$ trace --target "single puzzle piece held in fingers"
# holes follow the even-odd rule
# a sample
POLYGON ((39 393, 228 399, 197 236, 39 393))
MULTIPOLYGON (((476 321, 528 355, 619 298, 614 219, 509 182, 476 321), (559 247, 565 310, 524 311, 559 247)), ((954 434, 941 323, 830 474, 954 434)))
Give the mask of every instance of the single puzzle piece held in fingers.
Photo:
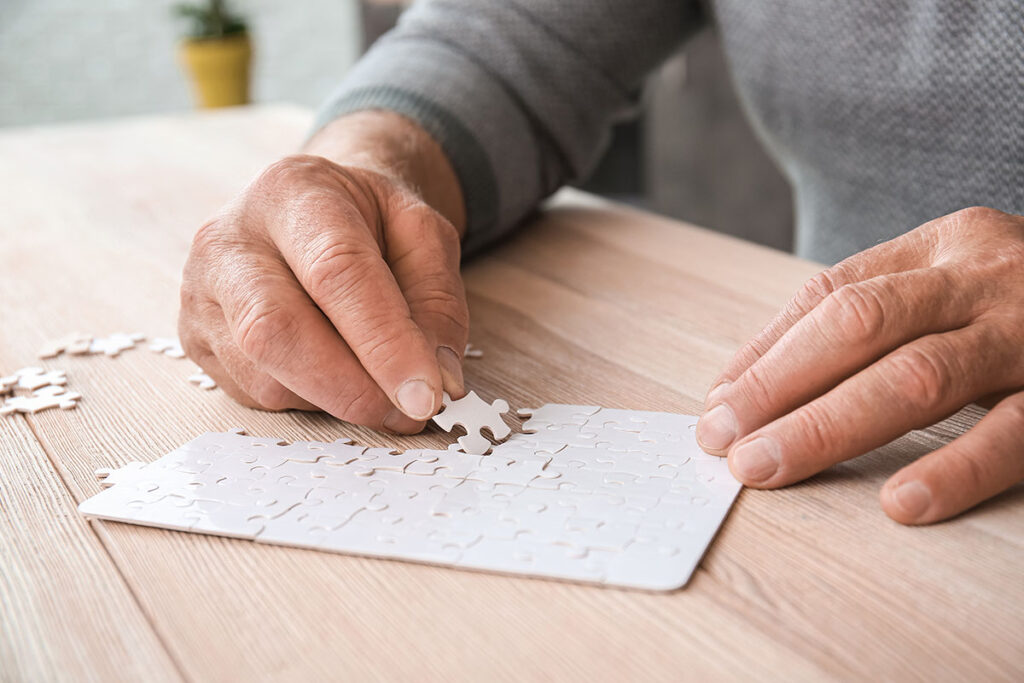
POLYGON ((81 394, 74 392, 68 392, 64 387, 51 385, 42 388, 29 395, 16 396, 6 399, 0 410, 0 415, 8 415, 14 412, 27 413, 35 413, 44 410, 58 407, 65 410, 75 408, 77 404, 77 400, 81 398, 81 394))
POLYGON ((178 339, 173 337, 154 337, 148 348, 157 353, 161 353, 166 356, 179 359, 184 358, 186 355, 178 339))
POLYGON ((478 397, 475 392, 470 391, 466 396, 458 400, 453 400, 445 391, 442 402, 443 410, 433 417, 433 421, 448 433, 457 425, 466 429, 467 434, 458 439, 461 449, 468 454, 479 455, 487 454, 492 444, 482 434, 481 430, 485 428, 490 431, 495 440, 500 441, 508 437, 512 431, 502 418, 502 414, 509 411, 509 404, 501 398, 489 404, 478 397))

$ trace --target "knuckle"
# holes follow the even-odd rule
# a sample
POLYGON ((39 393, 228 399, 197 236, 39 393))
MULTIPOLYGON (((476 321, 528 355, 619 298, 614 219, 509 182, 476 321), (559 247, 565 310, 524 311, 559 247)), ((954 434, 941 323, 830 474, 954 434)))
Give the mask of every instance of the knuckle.
POLYGON ((798 308, 806 310, 813 307, 839 289, 844 282, 839 266, 821 271, 807 280, 798 292, 795 299, 798 308))
POLYGON ((866 283, 856 283, 842 286, 827 298, 823 303, 823 314, 826 320, 834 323, 844 338, 856 343, 864 343, 872 340, 883 331, 886 322, 885 307, 879 294, 874 288, 866 283))
POLYGON ((402 359, 401 352, 407 346, 402 343, 405 332, 402 327, 397 325, 387 316, 378 315, 366 318, 363 322, 361 341, 355 345, 353 349, 369 368, 383 368, 402 359))
POLYGON ((1003 400, 999 406, 1000 411, 1004 413, 1008 422, 1016 426, 1017 433, 1024 433, 1024 390, 1003 400))
POLYGON ((986 483, 992 479, 994 463, 990 462, 990 459, 979 457, 977 452, 966 452, 962 450, 955 450, 955 471, 957 475, 957 490, 964 492, 974 492, 986 488, 986 483))
POLYGON ((930 409, 943 404, 947 401, 953 385, 954 375, 949 363, 942 354, 935 349, 936 344, 932 344, 932 348, 921 348, 917 346, 907 346, 893 353, 892 362, 896 368, 894 378, 899 384, 900 393, 909 404, 909 408, 920 411, 930 409))
POLYGON ((446 323, 459 329, 468 328, 468 321, 469 315, 468 306, 463 296, 444 287, 441 282, 417 291, 415 299, 409 303, 417 312, 444 319, 446 323))
POLYGON ((335 165, 323 157, 303 154, 294 154, 282 158, 271 164, 262 172, 257 181, 257 185, 265 187, 289 186, 298 181, 304 181, 310 178, 328 174, 335 165))
POLYGON ((432 208, 417 197, 412 201, 416 202, 406 210, 417 215, 418 220, 406 222, 406 229, 411 231, 412 235, 420 241, 431 241, 436 242, 446 249, 459 245, 458 233, 453 224, 432 208))
POLYGON ((213 219, 203 223, 193 236, 191 247, 192 254, 202 254, 211 251, 220 243, 221 239, 222 226, 220 219, 213 219))
POLYGON ((236 324, 235 335, 236 343, 243 354, 253 360, 259 365, 272 364, 274 359, 286 354, 296 336, 294 319, 288 311, 281 307, 270 304, 261 299, 254 299, 239 318, 236 324))
POLYGON ((755 407, 771 405, 771 401, 775 393, 764 375, 760 365, 756 363, 744 372, 737 382, 736 387, 744 400, 751 406, 755 407))
POLYGON ((841 433, 837 428, 837 424, 831 413, 818 402, 813 402, 806 405, 794 414, 793 428, 797 437, 794 442, 799 444, 798 452, 815 454, 815 459, 819 459, 823 455, 833 451, 837 442, 837 434, 841 433))
POLYGON ((959 210, 952 215, 957 222, 970 224, 977 223, 986 223, 1006 215, 1002 212, 989 207, 979 206, 972 206, 959 210))
POLYGON ((193 236, 188 255, 183 271, 182 286, 182 292, 191 287, 195 287, 205 281, 208 272, 212 263, 216 263, 219 254, 224 251, 224 227, 220 219, 213 219, 203 224, 193 236))
POLYGON ((306 270, 308 291, 316 302, 344 302, 349 300, 355 287, 366 281, 370 273, 372 260, 375 256, 365 246, 353 243, 335 242, 316 253, 306 270))

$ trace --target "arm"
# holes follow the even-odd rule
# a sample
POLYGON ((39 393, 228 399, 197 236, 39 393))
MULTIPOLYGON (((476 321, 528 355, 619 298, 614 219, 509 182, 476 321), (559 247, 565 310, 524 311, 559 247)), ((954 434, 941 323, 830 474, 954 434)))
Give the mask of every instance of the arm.
POLYGON ((694 5, 670 1, 485 2, 477 0, 424 1, 405 16, 400 27, 362 60, 326 109, 304 152, 273 164, 197 233, 183 274, 179 335, 188 354, 239 402, 265 409, 321 409, 350 422, 406 433, 418 431, 439 408, 442 390, 462 396, 462 356, 468 335, 468 311, 459 270, 462 236, 468 249, 483 244, 509 226, 565 180, 581 176, 593 161, 613 119, 631 105, 643 75, 680 41, 694 5))
POLYGON ((598 160, 613 123, 634 111, 643 81, 702 21, 698 3, 673 0, 505 0, 496 3, 477 0, 430 0, 418 3, 405 13, 396 29, 379 41, 351 72, 320 114, 319 126, 349 112, 377 108, 398 112, 415 121, 439 142, 459 178, 465 197, 467 225, 466 251, 473 251, 512 227, 543 198, 565 184, 583 178, 598 160))

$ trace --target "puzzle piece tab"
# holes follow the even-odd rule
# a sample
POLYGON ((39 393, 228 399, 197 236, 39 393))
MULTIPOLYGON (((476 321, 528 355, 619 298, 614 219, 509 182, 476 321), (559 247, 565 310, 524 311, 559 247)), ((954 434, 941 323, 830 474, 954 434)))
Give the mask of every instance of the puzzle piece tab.
POLYGON ((464 398, 453 401, 447 393, 443 394, 442 411, 433 417, 433 421, 446 431, 450 431, 457 425, 466 429, 467 434, 458 439, 461 449, 467 453, 479 455, 486 454, 490 449, 492 444, 482 433, 483 428, 489 430, 496 441, 501 441, 508 437, 511 431, 501 415, 509 411, 508 403, 500 398, 489 404, 478 397, 475 392, 471 391, 464 398))

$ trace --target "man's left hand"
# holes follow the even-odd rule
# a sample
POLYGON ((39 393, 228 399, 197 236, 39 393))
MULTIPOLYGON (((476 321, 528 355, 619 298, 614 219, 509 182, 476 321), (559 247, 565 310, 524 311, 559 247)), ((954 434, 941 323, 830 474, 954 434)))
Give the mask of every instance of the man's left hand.
POLYGON ((1024 479, 1024 217, 983 208, 970 208, 936 219, 900 237, 860 253, 812 278, 774 321, 740 351, 708 392, 705 412, 697 427, 697 439, 708 453, 728 456, 731 472, 746 485, 758 488, 783 487, 881 446, 911 430, 931 425, 974 401, 996 402, 987 415, 964 435, 895 473, 880 490, 881 506, 890 517, 903 524, 925 524, 952 517, 1024 479))

